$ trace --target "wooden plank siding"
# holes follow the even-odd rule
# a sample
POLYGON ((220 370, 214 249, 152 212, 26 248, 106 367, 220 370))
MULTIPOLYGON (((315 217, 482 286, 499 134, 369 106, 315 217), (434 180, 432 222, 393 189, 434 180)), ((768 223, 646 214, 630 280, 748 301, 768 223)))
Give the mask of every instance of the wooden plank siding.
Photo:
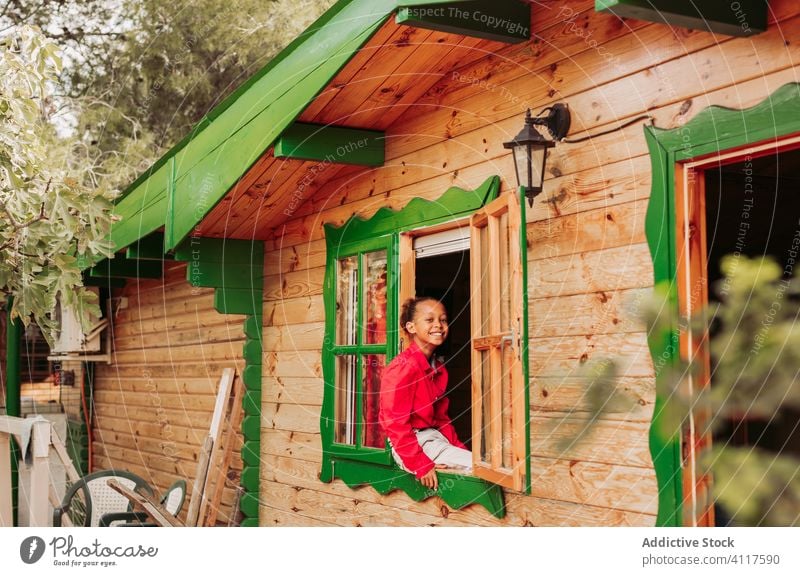
MULTIPOLYGON (((186 280, 186 263, 167 263, 163 279, 129 283, 118 295, 128 299, 128 306, 118 311, 113 321, 114 351, 112 365, 97 364, 94 391, 95 414, 93 430, 94 469, 115 468, 128 470, 142 476, 160 493, 178 479, 185 479, 190 489, 195 472, 198 455, 211 421, 219 378, 224 367, 234 366, 242 373, 243 316, 218 314, 213 307, 214 289, 191 287, 186 280)), ((227 524, 231 520, 242 466, 240 454, 241 432, 237 424, 237 437, 231 469, 221 503, 218 523, 227 524)))
MULTIPOLYGON (((441 78, 387 126, 386 166, 334 175, 272 230, 258 229, 256 237, 267 238, 264 333, 265 349, 262 407, 262 525, 654 525, 657 508, 657 487, 647 439, 655 396, 654 370, 643 325, 635 318, 636 307, 652 288, 652 264, 643 232, 650 189, 650 164, 641 124, 578 144, 561 143, 551 151, 544 191, 527 215, 531 404, 532 495, 506 492, 508 515, 500 521, 478 506, 452 511, 437 497, 416 504, 401 492, 381 495, 368 486, 352 490, 338 480, 326 485, 318 480, 321 451, 319 416, 323 388, 320 357, 324 316, 322 294, 325 260, 324 223, 341 224, 354 215, 368 217, 381 207, 401 208, 412 198, 436 199, 451 185, 473 189, 492 173, 501 175, 504 193, 516 186, 511 156, 501 145, 520 129, 525 108, 539 109, 558 100, 569 104, 573 120, 571 137, 600 132, 647 112, 660 128, 676 128, 711 104, 740 108, 757 104, 782 84, 798 80, 794 66, 800 57, 794 38, 800 34, 800 5, 790 0, 773 0, 768 32, 749 38, 733 38, 635 21, 624 22, 593 11, 593 1, 534 5, 533 40, 439 71, 441 78), (605 414, 588 440, 565 453, 558 442, 581 427, 586 410, 585 383, 576 373, 589 359, 616 358, 620 365, 619 390, 632 400, 629 409, 605 414)), ((357 117, 365 95, 356 84, 327 90, 306 111, 311 118, 357 117)), ((400 60, 386 69, 365 53, 359 66, 370 65, 373 86, 385 85, 400 60)))

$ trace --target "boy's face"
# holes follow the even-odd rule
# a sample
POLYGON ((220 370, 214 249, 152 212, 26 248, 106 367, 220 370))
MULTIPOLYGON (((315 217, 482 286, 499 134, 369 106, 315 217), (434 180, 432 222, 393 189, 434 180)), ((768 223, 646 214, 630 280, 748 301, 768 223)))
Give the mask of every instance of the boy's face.
POLYGON ((441 303, 435 300, 425 300, 417 304, 413 321, 406 323, 406 329, 415 342, 426 355, 430 356, 434 350, 444 342, 448 334, 448 323, 446 310, 441 303))

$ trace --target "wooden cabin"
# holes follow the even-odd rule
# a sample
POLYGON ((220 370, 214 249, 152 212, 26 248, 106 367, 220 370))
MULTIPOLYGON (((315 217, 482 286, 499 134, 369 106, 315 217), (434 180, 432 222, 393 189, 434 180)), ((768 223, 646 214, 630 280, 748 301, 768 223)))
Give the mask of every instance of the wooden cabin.
POLYGON ((707 249, 715 230, 726 235, 720 247, 750 253, 785 250, 755 233, 764 220, 753 216, 746 249, 736 244, 747 170, 774 199, 783 241, 795 235, 797 206, 763 183, 792 176, 800 135, 800 90, 795 65, 800 56, 800 4, 791 0, 725 2, 699 16, 692 3, 651 0, 492 1, 341 0, 132 185, 117 203, 118 221, 112 232, 119 256, 96 266, 89 275, 114 298, 112 362, 93 368, 92 466, 134 470, 162 489, 176 477, 191 478, 222 368, 234 365, 246 388, 240 450, 223 502, 223 523, 240 509, 242 525, 270 526, 585 526, 714 524, 707 483, 694 463, 695 447, 708 440, 689 434, 668 441, 655 432, 665 391, 656 377, 679 354, 695 346, 677 324, 678 312, 695 310, 707 300, 721 254, 707 249), (394 464, 375 416, 381 371, 404 344, 397 326, 399 303, 413 294, 441 297, 453 320, 447 350, 451 418, 474 454, 474 474, 442 473, 435 494, 394 464), (527 109, 542 120, 560 103, 572 118, 566 138, 559 141, 539 126, 548 143, 543 188, 530 205, 519 187, 511 151, 504 147, 522 129, 527 109), (610 358, 620 366, 616 389, 632 401, 624 408, 605 411, 585 440, 565 448, 589 417, 585 366, 610 358), (673 340, 651 339, 635 310, 659 281, 671 281, 675 294, 669 312, 676 320, 673 340))

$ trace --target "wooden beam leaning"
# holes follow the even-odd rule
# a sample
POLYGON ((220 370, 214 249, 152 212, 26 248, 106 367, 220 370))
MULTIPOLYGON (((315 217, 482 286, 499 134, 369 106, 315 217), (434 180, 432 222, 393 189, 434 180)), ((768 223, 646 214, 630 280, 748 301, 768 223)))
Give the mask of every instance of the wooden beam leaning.
POLYGON ((29 525, 39 527, 47 526, 50 519, 48 514, 50 471, 49 460, 50 436, 52 424, 43 418, 33 422, 30 441, 33 460, 30 475, 30 489, 28 493, 29 501, 29 525))
POLYGON ((500 2, 493 0, 477 0, 469 3, 426 5, 400 8, 395 19, 396 23, 445 32, 513 44, 530 40, 531 4, 516 1, 500 2))
POLYGON ((631 18, 675 26, 683 27, 734 36, 751 36, 765 31, 767 27, 767 3, 763 0, 740 0, 736 2, 712 2, 696 3, 691 0, 595 0, 595 10, 612 14, 620 18, 631 18))
POLYGON ((339 164, 347 164, 365 166, 383 166, 385 157, 385 132, 334 126, 296 122, 288 127, 277 140, 274 147, 274 156, 339 164))
POLYGON ((224 425, 224 438, 220 450, 218 458, 214 458, 212 453, 210 474, 216 471, 216 476, 211 478, 215 481, 212 489, 207 486, 207 491, 211 494, 206 514, 201 514, 200 526, 215 526, 231 460, 233 448, 236 438, 236 426, 240 419, 243 407, 243 386, 240 378, 235 378, 233 382, 233 403, 227 420, 224 425))
POLYGON ((112 479, 107 482, 108 486, 120 493, 133 503, 141 506, 154 521, 161 527, 181 527, 183 526, 177 518, 173 516, 151 497, 134 491, 123 485, 116 480, 112 479))
POLYGON ((222 432, 222 425, 228 403, 235 374, 235 370, 231 368, 224 368, 220 381, 209 431, 198 459, 198 463, 186 521, 188 526, 196 526, 202 523, 204 518, 207 502, 206 488, 213 454, 217 452, 222 432))

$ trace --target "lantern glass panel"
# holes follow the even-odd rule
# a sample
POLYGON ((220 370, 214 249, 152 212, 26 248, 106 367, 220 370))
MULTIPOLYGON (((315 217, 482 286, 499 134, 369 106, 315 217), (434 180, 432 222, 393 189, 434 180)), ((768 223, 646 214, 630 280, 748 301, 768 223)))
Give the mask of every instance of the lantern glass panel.
POLYGON ((531 180, 528 187, 541 190, 544 177, 546 146, 531 145, 531 167, 532 169, 531 180))
POLYGON ((528 187, 528 156, 527 152, 528 146, 524 144, 521 144, 514 146, 513 151, 518 186, 523 187, 528 187))

